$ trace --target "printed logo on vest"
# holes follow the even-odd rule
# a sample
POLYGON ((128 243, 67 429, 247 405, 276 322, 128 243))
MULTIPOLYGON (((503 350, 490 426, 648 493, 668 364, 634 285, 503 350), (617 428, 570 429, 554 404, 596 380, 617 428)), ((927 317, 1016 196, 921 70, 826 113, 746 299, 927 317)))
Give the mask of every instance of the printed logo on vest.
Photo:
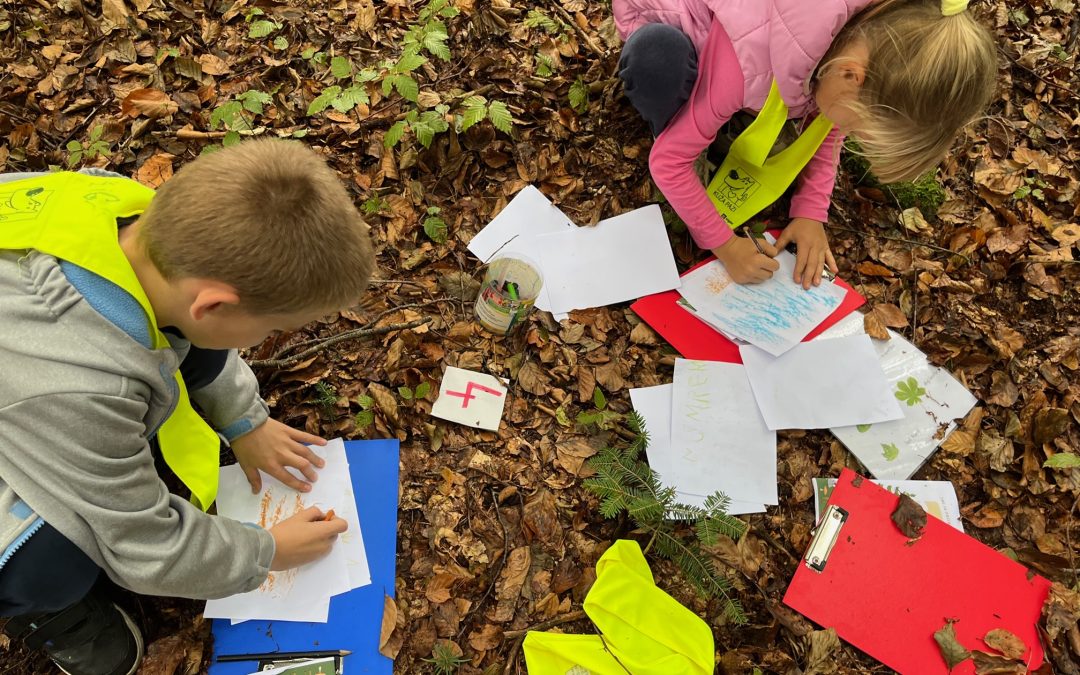
POLYGON ((22 189, 6 192, 0 192, 0 222, 16 222, 36 219, 53 191, 38 187, 22 189))
POLYGON ((729 212, 735 212, 759 189, 760 183, 750 175, 737 169, 731 169, 724 177, 723 181, 715 190, 713 195, 729 212))

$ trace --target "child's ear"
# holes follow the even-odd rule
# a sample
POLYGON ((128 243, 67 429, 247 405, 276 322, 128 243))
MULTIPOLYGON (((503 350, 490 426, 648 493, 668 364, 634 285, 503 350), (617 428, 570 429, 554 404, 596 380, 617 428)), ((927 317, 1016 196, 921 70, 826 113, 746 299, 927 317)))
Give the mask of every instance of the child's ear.
POLYGON ((198 321, 210 314, 214 313, 227 306, 238 306, 240 301, 237 291, 230 285, 220 282, 203 279, 195 290, 195 296, 189 308, 190 315, 194 320, 198 321))
POLYGON ((861 87, 865 80, 866 72, 864 64, 854 59, 849 59, 842 62, 839 67, 842 76, 845 82, 856 87, 861 87))

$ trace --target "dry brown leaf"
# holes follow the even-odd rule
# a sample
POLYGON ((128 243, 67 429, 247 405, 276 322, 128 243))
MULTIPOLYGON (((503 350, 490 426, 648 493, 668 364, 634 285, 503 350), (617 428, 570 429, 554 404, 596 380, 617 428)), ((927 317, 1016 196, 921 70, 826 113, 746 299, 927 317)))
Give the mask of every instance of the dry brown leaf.
POLYGON ((891 516, 892 520, 897 527, 910 541, 918 540, 923 534, 927 521, 927 514, 921 505, 905 493, 901 493, 897 506, 891 516))
POLYGON ((368 384, 367 392, 376 403, 377 407, 383 414, 395 427, 400 426, 399 408, 397 400, 393 393, 387 388, 380 384, 372 382, 368 384))
POLYGON ((487 624, 478 632, 473 632, 469 634, 468 639, 469 646, 478 651, 487 651, 495 649, 501 645, 503 632, 501 628, 493 624, 487 624))
POLYGON ((527 542, 537 541, 545 543, 556 539, 561 531, 555 497, 552 492, 544 488, 541 488, 525 502, 522 524, 522 529, 527 542))
POLYGON ((496 584, 496 596, 499 600, 494 617, 494 621, 503 623, 512 619, 515 613, 518 598, 519 598, 531 565, 531 554, 529 546, 520 546, 510 552, 505 565, 496 584))
POLYGON ((173 176, 173 166, 172 161, 176 157, 170 153, 159 152, 149 158, 139 167, 134 176, 135 180, 142 184, 156 189, 173 176))
POLYGON ((840 648, 840 641, 834 628, 811 632, 807 639, 809 646, 809 653, 805 675, 828 675, 837 671, 838 666, 835 652, 840 648))
POLYGON ((212 54, 207 53, 199 56, 198 61, 201 66, 203 73, 214 76, 224 75, 229 73, 232 69, 224 60, 212 54))
POLYGON ((146 653, 139 670, 139 675, 173 675, 184 660, 192 643, 191 635, 184 633, 177 633, 156 640, 147 647, 146 653))
POLYGON ((972 651, 971 657, 974 664, 976 675, 1027 675, 1028 670, 1023 663, 992 654, 980 651, 972 651))
POLYGON ((126 25, 129 16, 129 12, 123 0, 102 0, 102 17, 113 25, 121 27, 126 25))
POLYGON ((1027 645, 1018 637, 1012 633, 1004 629, 995 629, 988 632, 983 641, 990 647, 1003 654, 1006 658, 1013 659, 1021 659, 1027 651, 1027 645))
POLYGON ((626 382, 620 372, 620 363, 616 361, 611 361, 596 367, 595 372, 596 381, 609 393, 615 393, 625 388, 626 382))
POLYGON ((550 393, 550 378, 538 364, 534 361, 528 361, 523 365, 518 374, 518 382, 525 391, 538 396, 542 396, 550 393))
POLYGON ((929 224, 918 207, 913 207, 903 210, 899 217, 899 222, 907 230, 914 233, 922 233, 927 231, 931 228, 929 224))
POLYGON ((578 398, 580 402, 585 403, 592 401, 596 385, 595 368, 583 365, 579 365, 577 369, 578 381, 577 389, 578 391, 578 398))
POLYGON ((388 595, 384 595, 384 610, 382 618, 379 645, 379 652, 391 660, 395 659, 400 650, 403 643, 403 631, 398 629, 398 609, 394 599, 388 595))
POLYGON ((163 91, 151 88, 143 88, 132 91, 121 103, 121 110, 124 115, 134 118, 140 116, 156 119, 171 115, 179 109, 178 104, 174 101, 163 91))
POLYGON ((855 266, 859 273, 868 276, 890 278, 894 276, 894 272, 890 269, 880 264, 869 261, 864 261, 855 266))
POLYGON ((1019 395, 1019 391, 1015 384, 1005 371, 996 371, 991 375, 992 380, 990 391, 990 395, 986 400, 987 403, 1010 407, 1015 403, 1019 395))
POLYGON ((892 339, 880 315, 871 312, 864 315, 864 329, 869 336, 875 339, 882 340, 887 340, 892 339))
POLYGON ((655 331, 645 323, 641 322, 633 328, 630 334, 630 340, 632 344, 650 345, 654 345, 658 343, 658 337, 655 331))
POLYGON ((431 602, 437 604, 445 602, 449 600, 451 596, 450 592, 453 585, 460 578, 456 575, 444 572, 441 572, 429 577, 428 582, 425 588, 425 597, 431 602))
POLYGON ((1032 439, 1040 445, 1048 443, 1065 432, 1070 423, 1068 411, 1061 408, 1045 408, 1036 412, 1033 421, 1032 439))
POLYGON ((879 303, 874 306, 870 313, 878 315, 881 319, 883 325, 890 328, 903 328, 908 326, 908 320, 900 308, 893 304, 887 303, 879 303))

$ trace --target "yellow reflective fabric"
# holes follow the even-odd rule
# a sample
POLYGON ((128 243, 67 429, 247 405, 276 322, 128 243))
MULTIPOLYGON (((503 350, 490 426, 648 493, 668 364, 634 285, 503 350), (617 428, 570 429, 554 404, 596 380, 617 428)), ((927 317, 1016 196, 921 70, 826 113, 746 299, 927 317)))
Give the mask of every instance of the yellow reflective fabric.
POLYGON ((968 0, 942 0, 942 12, 943 16, 950 16, 962 13, 968 8, 968 0))
MULTIPOLYGON (((110 281, 126 291, 140 304, 147 316, 154 349, 168 348, 168 341, 158 328, 152 307, 129 262, 118 245, 116 219, 141 214, 155 193, 151 190, 129 179, 91 176, 70 172, 59 172, 0 185, 0 250, 34 249, 84 268, 110 281)), ((178 370, 174 376, 179 392, 176 408, 157 432, 163 456, 169 466, 192 492, 192 501, 205 510, 214 502, 217 488, 220 441, 216 434, 191 406, 185 385, 178 370)))
POLYGON ((617 540, 596 563, 597 579, 585 599, 584 608, 601 635, 571 635, 536 632, 529 632, 523 644, 529 675, 646 675, 708 675, 714 671, 714 644, 711 630, 705 622, 655 585, 651 572, 638 544, 628 540, 617 540))
POLYGON ((738 227, 774 202, 787 190, 824 141, 834 124, 820 113, 790 146, 770 157, 769 155, 787 120, 788 109, 781 96, 777 83, 773 81, 764 106, 753 122, 733 141, 727 156, 706 189, 714 205, 732 228, 738 227))

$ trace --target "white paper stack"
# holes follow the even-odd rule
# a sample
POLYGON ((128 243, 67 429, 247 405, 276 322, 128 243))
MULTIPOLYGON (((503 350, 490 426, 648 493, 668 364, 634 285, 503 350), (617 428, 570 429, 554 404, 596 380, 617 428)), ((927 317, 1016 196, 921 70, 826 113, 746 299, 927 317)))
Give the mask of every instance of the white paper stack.
POLYGON ((296 569, 272 572, 259 588, 249 592, 207 602, 204 614, 205 618, 228 618, 237 623, 248 620, 269 620, 327 622, 330 597, 371 583, 371 579, 343 440, 336 438, 323 447, 309 446, 326 461, 309 493, 301 493, 264 474, 262 478, 263 488, 258 494, 252 494, 249 484, 238 464, 222 467, 220 471, 218 497, 218 515, 268 528, 310 506, 317 506, 325 512, 332 509, 349 524, 347 532, 341 535, 329 555, 296 569))
POLYGON ((677 288, 680 283, 677 269, 659 206, 654 204, 602 221, 592 227, 577 227, 536 188, 528 185, 467 246, 484 263, 498 255, 519 253, 540 264, 545 285, 535 305, 563 319, 571 310, 593 308, 636 299, 642 296, 677 288))
MULTIPOLYGON (((905 494, 913 499, 929 514, 939 519, 960 531, 964 531, 957 497, 954 486, 949 481, 921 481, 899 480, 889 481, 873 480, 872 482, 898 495, 905 494)), ((830 497, 833 489, 837 483, 837 478, 813 478, 816 520, 820 520, 821 510, 830 497)))

